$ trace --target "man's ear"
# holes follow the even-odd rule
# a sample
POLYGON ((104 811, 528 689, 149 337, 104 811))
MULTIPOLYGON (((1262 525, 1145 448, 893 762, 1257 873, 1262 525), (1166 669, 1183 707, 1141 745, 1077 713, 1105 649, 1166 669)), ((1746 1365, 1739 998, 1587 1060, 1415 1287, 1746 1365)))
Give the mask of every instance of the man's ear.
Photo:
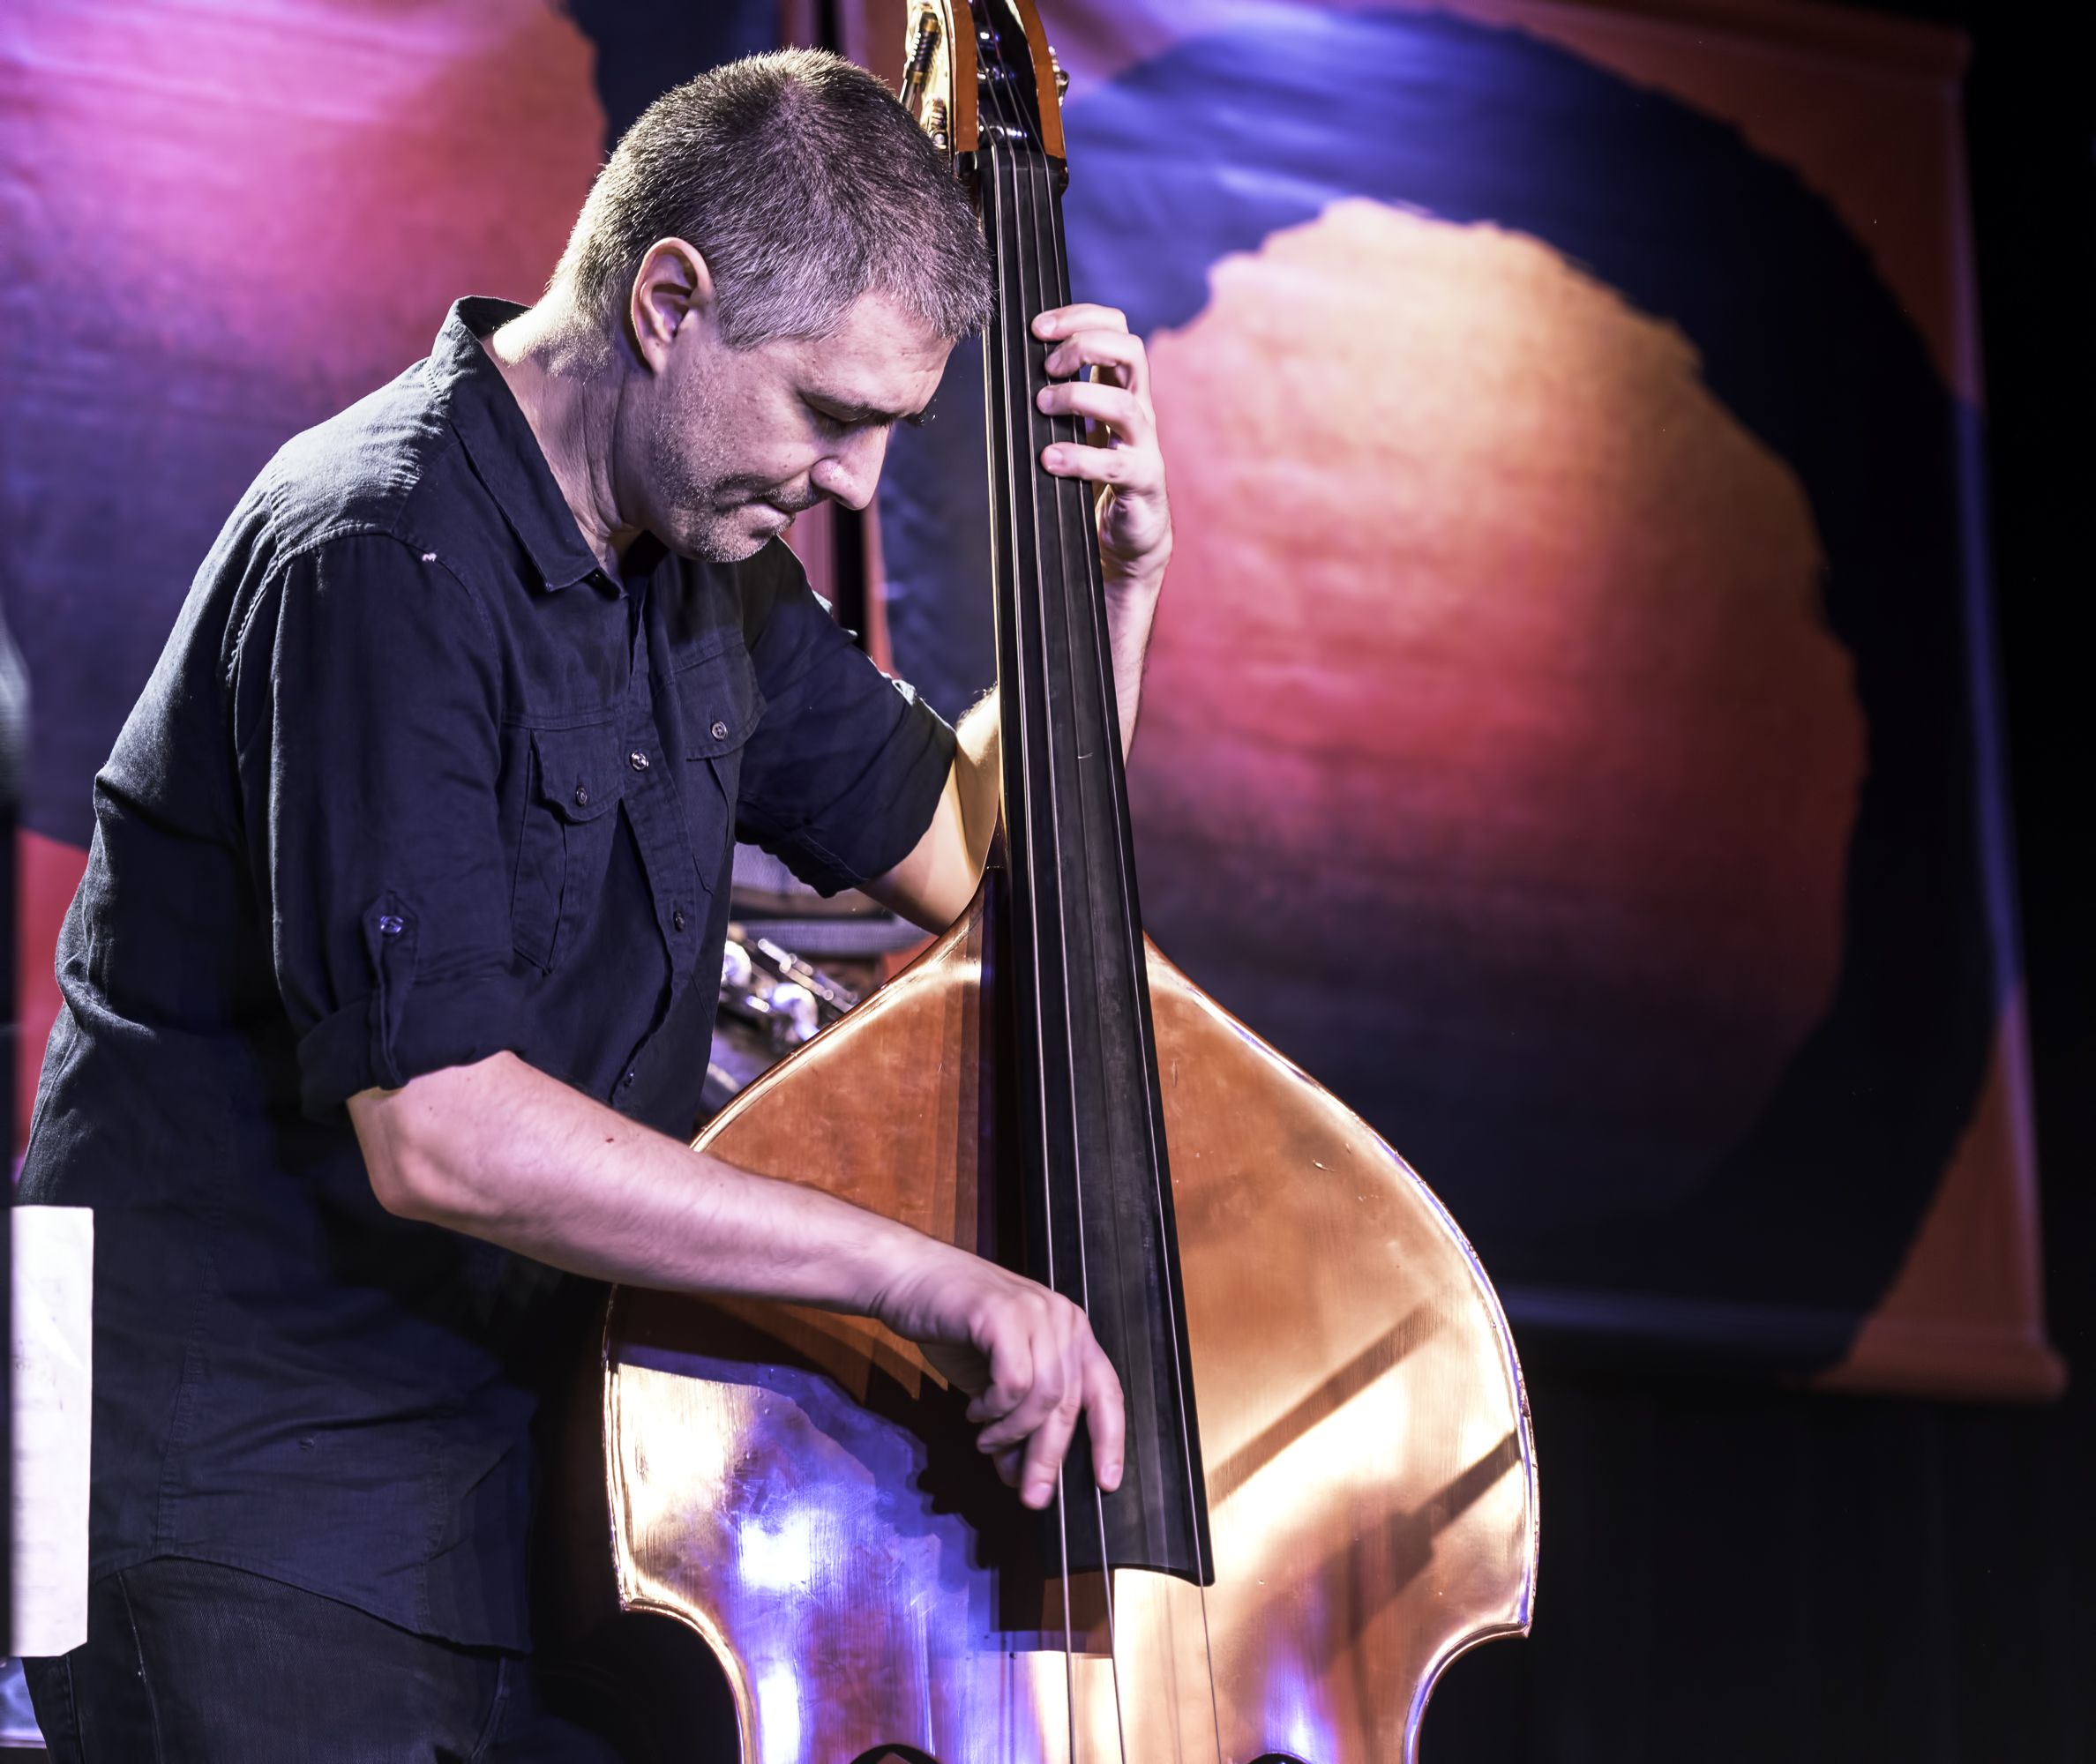
POLYGON ((652 245, 640 262, 632 287, 628 320, 637 353, 653 374, 663 371, 677 334, 693 322, 709 327, 715 323, 716 296, 711 273, 702 256, 685 241, 669 237, 652 245))

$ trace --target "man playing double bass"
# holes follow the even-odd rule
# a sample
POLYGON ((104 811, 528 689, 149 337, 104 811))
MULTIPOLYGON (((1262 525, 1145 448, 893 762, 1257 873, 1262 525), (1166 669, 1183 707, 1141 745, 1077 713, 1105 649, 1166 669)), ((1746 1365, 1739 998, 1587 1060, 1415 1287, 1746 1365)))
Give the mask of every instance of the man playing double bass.
MULTIPOLYGON (((25 1200, 94 1207, 98 1234, 92 1589, 87 1644, 29 1668, 38 1715, 56 1759, 244 1760, 601 1757, 595 1742, 543 1712, 526 1667, 532 1351, 558 1275, 796 1301, 867 1313, 924 1346, 971 1394, 982 1446, 1029 1505, 1044 1505, 1081 1413, 1105 1486, 1119 1476, 1120 1391, 1080 1311, 1029 1281, 814 1191, 756 1177, 687 1149, 714 1019, 735 839, 757 840, 824 892, 857 886, 927 928, 950 923, 973 893, 997 808, 997 715, 980 706, 955 731, 869 664, 814 598, 779 534, 821 499, 866 505, 891 426, 922 412, 954 343, 986 317, 988 264, 966 194, 902 108, 868 77, 830 57, 790 53, 716 69, 651 108, 604 167, 540 304, 460 300, 423 363, 281 452, 232 514, 96 787, 97 835, 58 949, 62 991, 20 1189, 25 1200)), ((1114 312, 1076 305, 1034 321, 1056 381, 1041 407, 1104 425, 1111 445, 1050 447, 1046 469, 1097 483, 1124 741, 1171 534, 1142 349, 1114 312)))

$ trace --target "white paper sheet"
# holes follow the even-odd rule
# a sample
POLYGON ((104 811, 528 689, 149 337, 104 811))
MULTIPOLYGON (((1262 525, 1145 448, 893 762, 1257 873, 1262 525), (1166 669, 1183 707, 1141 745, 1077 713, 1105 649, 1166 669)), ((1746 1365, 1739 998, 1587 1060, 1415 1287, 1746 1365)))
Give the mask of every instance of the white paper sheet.
POLYGON ((86 1635, 94 1215, 88 1208, 22 1207, 12 1210, 12 1434, 13 1439, 12 1633, 7 1652, 14 1656, 61 1655, 83 1643, 86 1635))

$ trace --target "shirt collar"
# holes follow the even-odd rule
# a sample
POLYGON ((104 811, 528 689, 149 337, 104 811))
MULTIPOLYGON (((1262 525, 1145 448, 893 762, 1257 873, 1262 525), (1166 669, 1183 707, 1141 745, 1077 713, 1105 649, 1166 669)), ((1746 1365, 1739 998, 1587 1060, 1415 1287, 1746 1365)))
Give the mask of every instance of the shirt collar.
POLYGON ((528 309, 513 303, 486 296, 457 300, 438 333, 423 370, 430 385, 447 406, 448 415, 478 475, 530 557, 547 591, 557 591, 603 572, 586 543, 537 441, 500 371, 479 340, 528 309))

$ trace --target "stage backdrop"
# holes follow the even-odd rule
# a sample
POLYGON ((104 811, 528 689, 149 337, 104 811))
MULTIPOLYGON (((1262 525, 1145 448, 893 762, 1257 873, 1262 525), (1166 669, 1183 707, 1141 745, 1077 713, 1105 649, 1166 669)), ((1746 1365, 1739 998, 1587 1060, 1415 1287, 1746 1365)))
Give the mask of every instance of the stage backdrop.
MULTIPOLYGON (((1130 778, 1149 930, 1221 1002, 1355 1106, 1423 1172, 1474 1239, 1529 1351, 1774 1372, 1845 1388, 2038 1398, 2063 1376, 2044 1339, 2018 970, 1989 637, 1957 39, 1831 9, 1696 0, 1608 9, 1474 0, 1425 10, 1148 0, 1043 0, 1070 85, 1070 260, 1077 294, 1119 306, 1149 342, 1179 534, 1130 778)), ((973 363, 959 363, 933 429, 901 437, 882 500, 895 666, 952 710, 990 678, 988 615, 950 539, 977 522, 973 363)))
MULTIPOLYGON (((1150 929, 1205 987, 1365 1114, 1444 1195, 1497 1278, 1526 1349, 1717 1361, 1862 1388, 2039 1396, 2061 1376, 2042 1337, 2014 931, 1992 705, 1954 42, 1846 13, 1720 0, 1647 0, 1636 11, 1468 1, 1433 11, 1065 0, 1044 9, 1071 74, 1071 255, 1080 293, 1120 303, 1152 344, 1180 529, 1132 781, 1150 929)), ((671 7, 593 0, 15 0, 0 17, 1 593, 34 694, 20 834, 23 1111, 56 999, 50 948, 90 833, 88 789, 224 513, 276 445, 417 359, 457 294, 535 295, 612 131, 664 86, 730 52, 823 33, 893 78, 901 0, 671 7)), ((977 383, 963 351, 928 430, 900 434, 880 517, 858 548, 887 570, 895 666, 955 712, 989 679, 977 383)))

